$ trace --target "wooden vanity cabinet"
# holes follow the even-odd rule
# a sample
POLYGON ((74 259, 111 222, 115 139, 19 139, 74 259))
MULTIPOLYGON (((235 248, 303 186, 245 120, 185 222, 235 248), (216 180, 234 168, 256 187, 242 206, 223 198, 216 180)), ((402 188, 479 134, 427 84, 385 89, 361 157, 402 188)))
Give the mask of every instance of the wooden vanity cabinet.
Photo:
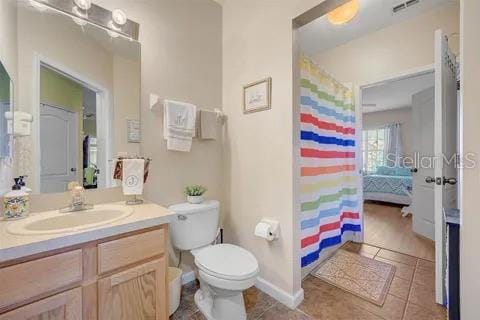
POLYGON ((49 252, 36 257, 0 266, 0 310, 0 320, 144 320, 168 320, 168 287, 167 274, 168 268, 166 252, 168 237, 167 224, 159 227, 142 230, 93 242, 56 252, 49 252))
POLYGON ((166 281, 164 273, 166 267, 165 262, 165 257, 146 263, 113 275, 98 281, 98 309, 99 319, 106 320, 152 319, 163 319, 162 314, 166 309, 165 301, 162 294, 157 290, 166 287, 166 281))
POLYGON ((81 288, 76 288, 71 290, 51 296, 51 297, 35 302, 31 303, 19 308, 1 315, 0 316, 0 320, 78 320, 82 320, 82 292, 81 288))

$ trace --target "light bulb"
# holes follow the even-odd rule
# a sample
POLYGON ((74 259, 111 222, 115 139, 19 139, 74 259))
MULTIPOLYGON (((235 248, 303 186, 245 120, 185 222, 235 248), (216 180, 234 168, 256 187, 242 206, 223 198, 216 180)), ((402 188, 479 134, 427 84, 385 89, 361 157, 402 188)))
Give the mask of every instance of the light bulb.
POLYGON ((92 2, 91 4, 91 0, 74 0, 75 5, 81 9, 86 11, 90 9, 92 2))
POLYGON ((123 25, 127 22, 127 17, 124 11, 123 11, 119 9, 115 9, 112 13, 112 18, 114 22, 118 25, 122 26, 123 25))

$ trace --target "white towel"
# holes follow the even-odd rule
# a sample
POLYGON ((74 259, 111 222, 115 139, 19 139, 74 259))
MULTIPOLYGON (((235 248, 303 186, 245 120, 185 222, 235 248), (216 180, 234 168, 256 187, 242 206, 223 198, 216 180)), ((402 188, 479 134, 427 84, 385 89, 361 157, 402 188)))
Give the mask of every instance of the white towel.
POLYGON ((200 139, 209 140, 213 140, 217 139, 217 113, 213 111, 205 110, 200 110, 199 115, 200 113, 199 130, 199 137, 200 139))
POLYGON ((167 141, 167 150, 172 150, 186 152, 190 151, 192 143, 192 139, 195 135, 196 107, 195 105, 187 103, 169 100, 164 100, 164 137, 167 141))
POLYGON ((122 178, 122 186, 124 195, 141 195, 143 192, 144 181, 145 163, 145 159, 123 159, 122 178))

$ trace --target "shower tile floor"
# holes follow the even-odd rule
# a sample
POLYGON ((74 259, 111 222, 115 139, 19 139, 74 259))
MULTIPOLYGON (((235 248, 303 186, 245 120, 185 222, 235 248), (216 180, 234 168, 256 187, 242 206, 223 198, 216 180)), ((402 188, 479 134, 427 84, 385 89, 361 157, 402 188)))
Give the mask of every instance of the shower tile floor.
MULTIPOLYGON (((264 293, 254 287, 247 290, 244 295, 248 319, 303 320, 323 319, 328 320, 388 320, 392 319, 405 320, 447 320, 447 310, 435 303, 434 280, 434 263, 429 261, 372 246, 347 243, 343 248, 352 252, 395 265, 396 271, 384 305, 380 307, 340 289, 312 276, 307 276, 303 282, 305 298, 301 305, 295 310, 291 310, 264 293)), ((194 282, 183 287, 182 294, 182 300, 179 308, 170 319, 205 319, 194 303, 193 297, 198 285, 194 282)))

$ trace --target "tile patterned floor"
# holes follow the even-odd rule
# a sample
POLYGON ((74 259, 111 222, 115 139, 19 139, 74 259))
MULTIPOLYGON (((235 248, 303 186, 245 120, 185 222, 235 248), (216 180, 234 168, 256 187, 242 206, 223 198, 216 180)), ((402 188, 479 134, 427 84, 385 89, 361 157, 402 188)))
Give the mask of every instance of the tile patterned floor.
MULTIPOLYGON (((344 249, 372 258, 393 264, 397 267, 394 279, 384 305, 380 307, 311 276, 306 277, 303 283, 305 298, 301 305, 295 310, 291 310, 276 301, 266 294, 254 288, 248 289, 244 294, 248 319, 303 320, 319 319, 324 320, 440 320, 447 320, 446 310, 434 302, 434 263, 429 261, 371 246, 349 243, 344 246, 344 249)), ((197 289, 197 285, 193 283, 183 287, 181 304, 176 313, 172 316, 170 320, 205 319, 196 306, 193 300, 193 295, 197 289)))

